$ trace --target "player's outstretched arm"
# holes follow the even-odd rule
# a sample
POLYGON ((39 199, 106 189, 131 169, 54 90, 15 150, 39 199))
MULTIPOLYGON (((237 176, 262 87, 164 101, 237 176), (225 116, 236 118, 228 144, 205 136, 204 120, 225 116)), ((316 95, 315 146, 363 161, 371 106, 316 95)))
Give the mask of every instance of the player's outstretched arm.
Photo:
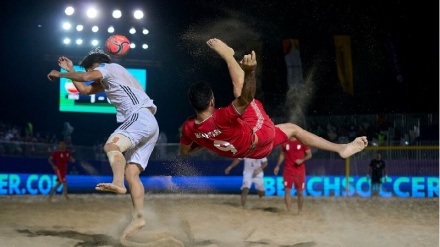
POLYGON ((54 79, 61 78, 66 78, 71 79, 74 85, 79 92, 79 93, 83 95, 87 95, 99 93, 105 90, 99 82, 99 80, 102 76, 101 72, 95 70, 88 72, 79 72, 71 71, 73 72, 62 73, 56 70, 52 70, 47 76, 49 80, 53 81, 54 79), (91 84, 87 85, 83 82, 87 82, 89 81, 95 81, 91 84))
POLYGON ((256 54, 253 50, 251 54, 245 55, 240 62, 240 66, 241 66, 245 74, 244 82, 242 90, 241 95, 232 102, 235 108, 240 114, 244 112, 249 104, 253 101, 254 97, 255 97, 256 87, 255 69, 257 65, 256 54))

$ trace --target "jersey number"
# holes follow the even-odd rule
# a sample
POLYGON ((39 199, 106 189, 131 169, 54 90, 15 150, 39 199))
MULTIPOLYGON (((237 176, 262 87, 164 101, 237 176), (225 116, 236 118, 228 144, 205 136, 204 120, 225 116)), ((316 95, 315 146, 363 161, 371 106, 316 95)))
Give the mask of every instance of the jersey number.
POLYGON ((218 149, 222 151, 229 151, 233 153, 234 155, 237 151, 237 150, 233 145, 228 142, 224 141, 220 141, 216 140, 214 142, 214 146, 218 149))

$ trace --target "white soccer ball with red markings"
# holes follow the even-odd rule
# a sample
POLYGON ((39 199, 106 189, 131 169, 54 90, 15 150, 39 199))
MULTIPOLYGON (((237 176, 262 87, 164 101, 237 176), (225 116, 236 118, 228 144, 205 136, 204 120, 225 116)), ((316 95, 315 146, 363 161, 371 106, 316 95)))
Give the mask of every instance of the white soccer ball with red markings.
POLYGON ((123 35, 117 34, 110 36, 107 40, 105 44, 105 48, 107 52, 108 53, 113 56, 118 57, 119 57, 123 56, 127 54, 130 48, 130 42, 128 38, 123 35))

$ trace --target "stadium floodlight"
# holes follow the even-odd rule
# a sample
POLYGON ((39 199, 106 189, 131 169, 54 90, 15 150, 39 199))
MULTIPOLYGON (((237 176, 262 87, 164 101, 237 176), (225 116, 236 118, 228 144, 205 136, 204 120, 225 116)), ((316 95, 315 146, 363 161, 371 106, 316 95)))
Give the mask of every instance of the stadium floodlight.
POLYGON ((77 31, 79 32, 83 30, 84 28, 84 26, 82 25, 77 25, 76 28, 77 31))
POLYGON ((95 8, 91 8, 87 10, 87 16, 90 18, 95 18, 97 15, 97 10, 95 8))
POLYGON ((149 49, 147 37, 149 34, 149 27, 143 23, 147 13, 141 8, 126 9, 119 6, 114 6, 109 9, 102 8, 95 4, 85 6, 66 4, 60 8, 65 14, 63 19, 59 20, 59 28, 66 36, 60 38, 60 43, 63 42, 62 46, 75 46, 75 48, 79 48, 87 46, 95 48, 103 45, 108 37, 117 33, 127 35, 131 43, 130 48, 135 49, 137 44, 138 50, 144 50, 149 49), (101 22, 101 19, 105 19, 105 22, 101 22), (74 31, 76 35, 71 35, 74 31), (84 35, 89 36, 84 38, 84 35))
POLYGON ((119 10, 114 10, 112 13, 113 18, 117 19, 121 18, 122 14, 123 13, 119 10))
POLYGON ((114 33, 115 31, 114 27, 112 26, 110 26, 107 31, 109 32, 107 33, 114 33))
POLYGON ((71 39, 69 38, 65 38, 63 41, 63 43, 67 45, 71 43, 71 39))
POLYGON ((70 30, 71 26, 72 26, 71 23, 67 22, 64 22, 62 26, 64 28, 62 29, 69 30, 70 30))
POLYGON ((69 16, 73 15, 74 11, 75 11, 73 7, 70 6, 65 9, 65 14, 69 16))
POLYGON ((139 10, 135 10, 133 15, 135 19, 142 19, 144 15, 143 12, 144 11, 139 10))

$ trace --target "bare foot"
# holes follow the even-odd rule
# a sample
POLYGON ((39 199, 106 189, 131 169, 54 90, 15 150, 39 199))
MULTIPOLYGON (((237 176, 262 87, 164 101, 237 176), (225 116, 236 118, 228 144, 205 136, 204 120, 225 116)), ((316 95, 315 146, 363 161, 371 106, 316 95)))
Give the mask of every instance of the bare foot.
POLYGON ((230 76, 234 86, 233 93, 234 91, 234 97, 238 98, 241 94, 244 81, 244 72, 234 57, 235 51, 230 47, 222 41, 216 38, 212 38, 214 39, 210 39, 206 42, 209 47, 222 57, 227 64, 230 76))
POLYGON ((342 158, 346 158, 349 157, 354 154, 361 151, 368 145, 368 141, 366 137, 364 136, 362 137, 358 137, 350 143, 346 144, 345 145, 342 151, 339 152, 339 154, 342 158))
POLYGON ((122 234, 120 238, 123 239, 128 238, 126 237, 138 231, 145 226, 146 223, 144 217, 140 214, 134 215, 130 223, 125 229, 122 234))
POLYGON ((100 183, 96 185, 95 189, 99 191, 106 191, 113 192, 117 194, 126 194, 127 190, 124 185, 121 188, 121 186, 111 183, 100 183))
POLYGON ((210 39, 206 42, 208 46, 221 56, 224 59, 230 58, 234 56, 235 52, 232 48, 227 45, 222 41, 218 39, 214 38, 212 39, 210 39))

